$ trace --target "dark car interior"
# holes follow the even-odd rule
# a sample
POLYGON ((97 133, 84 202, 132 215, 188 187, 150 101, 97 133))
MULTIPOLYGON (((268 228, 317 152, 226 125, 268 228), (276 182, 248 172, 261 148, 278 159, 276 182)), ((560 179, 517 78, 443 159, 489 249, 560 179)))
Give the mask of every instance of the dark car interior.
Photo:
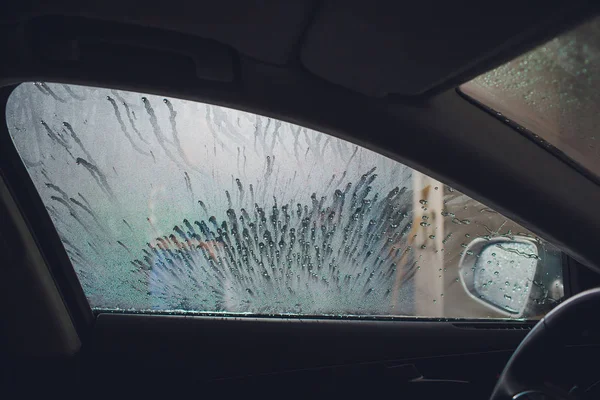
POLYGON ((92 310, 48 213, 10 137, 6 119, 0 126, 0 300, 0 366, 3 398, 16 398, 31 392, 77 395, 94 392, 108 396, 129 388, 140 394, 175 393, 261 396, 372 396, 382 394, 410 398, 508 399, 525 392, 520 398, 591 399, 600 395, 599 345, 600 275, 600 188, 597 181, 456 90, 460 85, 593 18, 600 12, 597 2, 581 0, 507 1, 501 3, 426 1, 417 2, 309 0, 287 1, 93 1, 4 2, 0 14, 0 102, 5 109, 10 95, 21 82, 59 82, 134 91, 215 104, 277 118, 336 136, 387 156, 451 186, 504 214, 562 250, 565 300, 540 321, 433 318, 400 318, 308 316, 304 318, 263 315, 244 316, 211 314, 197 316, 92 310))

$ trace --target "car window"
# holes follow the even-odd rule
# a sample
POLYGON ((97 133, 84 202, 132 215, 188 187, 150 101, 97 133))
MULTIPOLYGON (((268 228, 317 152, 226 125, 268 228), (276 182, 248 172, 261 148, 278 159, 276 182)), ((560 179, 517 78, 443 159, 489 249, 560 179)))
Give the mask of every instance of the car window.
POLYGON ((529 52, 461 86, 461 91, 497 112, 502 118, 511 120, 530 131, 535 139, 554 149, 597 177, 600 177, 600 137, 596 129, 600 124, 600 51, 600 18, 595 18, 557 37, 529 52))
POLYGON ((6 113, 10 135, 46 207, 92 307, 97 310, 124 310, 146 312, 210 313, 275 315, 384 316, 470 318, 539 318, 563 297, 561 253, 553 246, 502 215, 450 187, 404 165, 353 143, 279 120, 214 105, 118 90, 38 82, 20 84, 9 97, 6 113))

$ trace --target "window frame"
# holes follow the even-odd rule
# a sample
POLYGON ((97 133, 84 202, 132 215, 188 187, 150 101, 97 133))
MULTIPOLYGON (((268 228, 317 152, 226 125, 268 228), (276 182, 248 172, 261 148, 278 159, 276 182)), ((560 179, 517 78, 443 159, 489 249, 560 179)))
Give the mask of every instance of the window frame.
MULTIPOLYGON (((107 313, 107 310, 92 310, 73 267, 50 217, 8 132, 8 127, 4 124, 0 140, 1 151, 0 170, 5 178, 12 194, 15 198, 46 260, 52 275, 66 303, 80 335, 91 330, 96 316, 107 313), (12 182, 21 182, 14 186, 12 182)), ((309 319, 320 320, 329 319, 336 320, 389 321, 441 321, 442 319, 436 318, 413 316, 326 316, 317 315, 297 317, 300 319, 309 319)), ((563 301, 573 294, 571 282, 572 275, 570 265, 577 263, 562 251, 563 257, 562 269, 563 273, 564 294, 563 301)), ((514 321, 500 319, 462 318, 442 318, 443 320, 468 323, 531 324, 532 320, 514 321)), ((233 313, 197 312, 181 312, 182 315, 222 318, 223 317, 239 318, 240 314, 233 313)), ((1 88, 0 103, 4 105, 4 109, 12 91, 23 82, 1 88)), ((151 314, 147 311, 109 311, 116 314, 172 315, 176 313, 161 310, 151 314)), ((247 318, 258 318, 269 317, 290 320, 288 315, 267 315, 250 314, 247 318)), ((244 111, 245 109, 228 104, 223 106, 244 111)), ((420 171, 412 166, 402 163, 407 167, 420 171)), ((98 85, 98 87, 108 87, 111 85, 98 85)))

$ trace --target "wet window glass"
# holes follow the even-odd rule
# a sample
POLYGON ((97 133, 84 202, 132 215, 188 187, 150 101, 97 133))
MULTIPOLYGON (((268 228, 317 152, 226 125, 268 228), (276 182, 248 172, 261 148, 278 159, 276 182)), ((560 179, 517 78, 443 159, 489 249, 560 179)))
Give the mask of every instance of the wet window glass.
POLYGON ((600 178, 600 136, 597 131, 600 121, 600 18, 595 18, 519 57, 485 74, 462 86, 461 91, 497 112, 501 117, 515 122, 532 133, 535 139, 540 140, 551 146, 596 176, 600 178))
POLYGON ((144 312, 211 313, 270 315, 385 316, 472 318, 539 318, 563 297, 561 254, 556 248, 494 211, 446 185, 379 154, 346 141, 279 120, 214 105, 117 90, 38 82, 21 84, 11 93, 6 110, 9 133, 55 226, 91 306, 97 310, 128 310, 144 312))

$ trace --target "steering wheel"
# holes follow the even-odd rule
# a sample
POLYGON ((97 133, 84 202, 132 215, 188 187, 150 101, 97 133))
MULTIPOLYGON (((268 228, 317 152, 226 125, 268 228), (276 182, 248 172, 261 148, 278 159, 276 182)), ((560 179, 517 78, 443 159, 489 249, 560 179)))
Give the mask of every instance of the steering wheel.
POLYGON ((563 399, 574 399, 574 396, 552 385, 548 380, 552 373, 556 373, 557 367, 556 356, 558 351, 562 350, 565 344, 572 343, 572 339, 580 337, 584 331, 597 329, 600 325, 600 287, 579 294, 569 299, 555 308, 539 321, 520 344, 513 354, 502 372, 491 396, 491 400, 504 400, 513 399, 517 400, 550 399, 554 400, 563 399))

